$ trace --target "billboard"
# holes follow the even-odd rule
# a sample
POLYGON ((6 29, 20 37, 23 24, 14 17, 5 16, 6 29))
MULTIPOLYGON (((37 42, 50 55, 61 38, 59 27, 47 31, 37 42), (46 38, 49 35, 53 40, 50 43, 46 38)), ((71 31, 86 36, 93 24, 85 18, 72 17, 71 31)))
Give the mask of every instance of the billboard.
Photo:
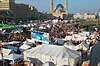
POLYGON ((49 33, 45 33, 37 32, 31 32, 31 39, 37 41, 47 43, 49 43, 49 33))

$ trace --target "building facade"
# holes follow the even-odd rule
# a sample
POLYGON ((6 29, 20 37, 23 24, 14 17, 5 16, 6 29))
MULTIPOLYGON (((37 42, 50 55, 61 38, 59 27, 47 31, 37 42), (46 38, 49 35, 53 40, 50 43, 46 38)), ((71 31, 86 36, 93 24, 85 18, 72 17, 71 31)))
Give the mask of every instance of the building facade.
POLYGON ((14 4, 15 6, 15 0, 0 0, 0 10, 14 10, 15 9, 14 4))
POLYGON ((95 19, 96 17, 96 15, 94 14, 83 13, 85 14, 76 13, 78 14, 74 14, 73 17, 75 19, 95 19))

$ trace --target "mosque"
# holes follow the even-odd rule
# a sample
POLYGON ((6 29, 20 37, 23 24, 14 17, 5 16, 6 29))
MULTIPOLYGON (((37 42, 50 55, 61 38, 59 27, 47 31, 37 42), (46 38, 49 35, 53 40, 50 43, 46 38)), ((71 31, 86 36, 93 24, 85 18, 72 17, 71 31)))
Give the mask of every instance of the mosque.
POLYGON ((54 4, 53 0, 50 0, 50 14, 51 14, 56 17, 58 18, 65 19, 67 18, 68 12, 68 0, 65 0, 65 2, 64 6, 61 4, 56 5, 58 6, 54 6, 54 4))

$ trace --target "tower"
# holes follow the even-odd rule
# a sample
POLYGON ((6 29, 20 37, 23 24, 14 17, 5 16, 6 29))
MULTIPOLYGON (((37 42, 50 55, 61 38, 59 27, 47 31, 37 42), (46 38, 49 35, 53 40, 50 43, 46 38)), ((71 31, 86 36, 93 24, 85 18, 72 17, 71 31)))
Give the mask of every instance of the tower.
POLYGON ((65 0, 65 12, 68 13, 68 0, 65 0))
POLYGON ((50 13, 54 12, 53 11, 53 6, 54 8, 53 4, 53 0, 50 0, 50 13))

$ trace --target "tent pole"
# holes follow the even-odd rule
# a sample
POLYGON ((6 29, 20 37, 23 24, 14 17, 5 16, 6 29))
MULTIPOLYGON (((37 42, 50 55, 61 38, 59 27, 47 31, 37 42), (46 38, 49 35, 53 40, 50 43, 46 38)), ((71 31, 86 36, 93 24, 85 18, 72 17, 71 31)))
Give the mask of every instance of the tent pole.
POLYGON ((14 59, 13 61, 13 66, 14 64, 14 59))

